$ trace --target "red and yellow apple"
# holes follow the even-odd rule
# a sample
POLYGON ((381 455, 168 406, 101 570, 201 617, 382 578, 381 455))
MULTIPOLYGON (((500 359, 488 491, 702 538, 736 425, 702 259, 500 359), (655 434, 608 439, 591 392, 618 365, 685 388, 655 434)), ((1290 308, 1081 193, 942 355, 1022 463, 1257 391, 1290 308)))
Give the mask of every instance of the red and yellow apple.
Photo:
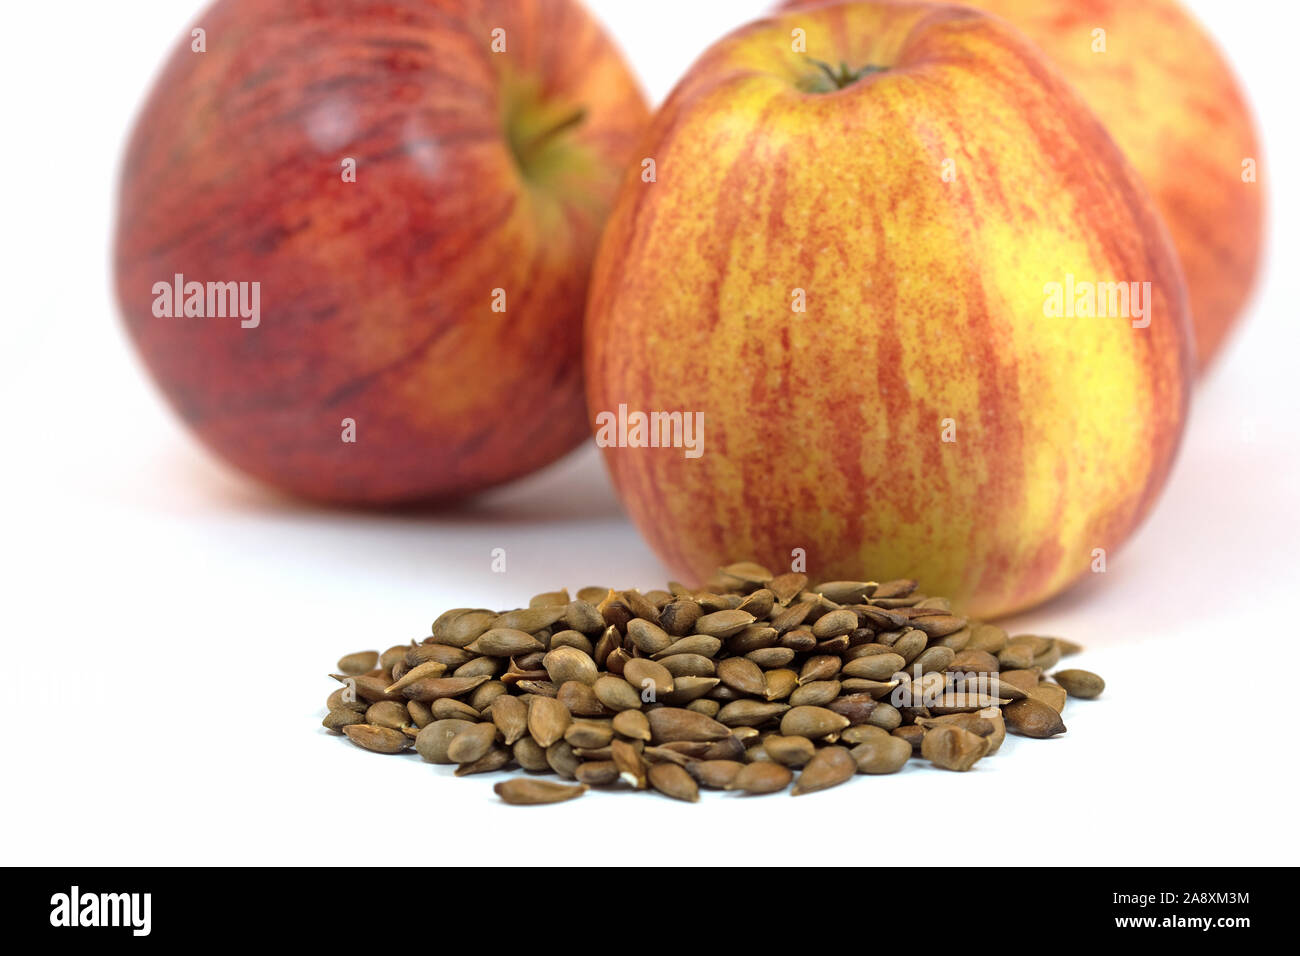
MULTIPOLYGON (((1203 370, 1220 350, 1247 301, 1258 268, 1263 230, 1264 187, 1259 180, 1260 147, 1246 98, 1215 42, 1177 0, 956 0, 1008 19, 1036 44, 1065 75, 1101 119, 1150 189, 1176 246, 1187 281, 1199 366, 1203 370)), ((786 8, 823 6, 828 0, 787 0, 786 8)))
POLYGON ((592 259, 622 173, 649 113, 620 53, 575 0, 220 0, 204 14, 165 67, 133 132, 124 161, 115 251, 116 287, 127 328, 149 370, 181 417, 208 447, 249 474, 296 495, 331 502, 382 504, 460 496, 530 472, 569 451, 587 436, 581 372, 582 316, 592 259))
POLYGON ((1181 437, 1193 367, 1186 292, 1174 251, 1148 193, 1096 116, 1019 32, 970 8, 858 2, 769 18, 738 30, 703 54, 654 118, 640 151, 654 162, 654 176, 630 170, 606 230, 593 274, 586 333, 587 400, 614 483, 637 526, 675 574, 700 582, 729 561, 752 557, 777 572, 800 553, 819 579, 913 577, 970 613, 999 616, 1056 594, 1124 540, 1157 500, 1181 437), (603 427, 638 415, 702 415, 696 448, 677 447, 665 428, 648 442, 643 418, 629 431, 603 427), (1139 283, 1128 307, 1089 283, 1139 283))

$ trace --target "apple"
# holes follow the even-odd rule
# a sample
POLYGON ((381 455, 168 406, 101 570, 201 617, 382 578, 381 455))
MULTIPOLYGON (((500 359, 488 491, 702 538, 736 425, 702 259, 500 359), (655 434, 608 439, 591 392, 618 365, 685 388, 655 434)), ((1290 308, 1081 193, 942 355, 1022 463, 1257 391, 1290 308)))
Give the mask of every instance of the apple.
POLYGON ((126 327, 150 373, 193 433, 222 458, 271 486, 318 501, 374 505, 453 498, 523 475, 565 454, 588 436, 581 373, 582 316, 592 259, 622 172, 650 114, 636 81, 602 29, 575 0, 221 0, 207 10, 168 62, 131 134, 123 165, 115 250, 116 288, 126 327))
POLYGON ((629 170, 597 255, 588 309, 585 360, 590 415, 617 491, 654 550, 681 579, 701 581, 732 560, 754 559, 776 572, 797 561, 817 580, 916 577, 928 593, 948 595, 967 613, 994 617, 1036 604, 1108 562, 1157 499, 1181 438, 1193 372, 1186 292, 1173 248, 1147 191, 1094 113, 1014 27, 967 7, 863 2, 801 11, 747 25, 704 52, 653 119, 640 152, 654 160, 655 176, 629 170))
MULTIPOLYGON (((1249 297, 1258 268, 1262 245, 1264 194, 1260 178, 1261 151, 1247 99, 1213 39, 1176 0, 958 0, 1009 20, 1032 40, 1065 75, 1101 119, 1150 189, 1178 250, 1188 286, 1199 368, 1203 371, 1222 348, 1249 297)), ((788 8, 822 5, 827 0, 788 0, 788 8)))

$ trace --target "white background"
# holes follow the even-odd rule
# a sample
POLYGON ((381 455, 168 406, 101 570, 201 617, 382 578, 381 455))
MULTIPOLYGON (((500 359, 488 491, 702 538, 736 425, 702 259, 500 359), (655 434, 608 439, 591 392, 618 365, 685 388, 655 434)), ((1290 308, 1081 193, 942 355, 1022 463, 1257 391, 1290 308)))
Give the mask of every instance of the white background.
MULTIPOLYGON (((1047 742, 1009 738, 1001 754, 964 776, 913 765, 895 777, 863 778, 818 796, 743 798, 709 792, 694 806, 645 795, 594 795, 550 809, 505 808, 490 793, 496 776, 459 779, 416 758, 371 756, 318 728, 329 668, 342 652, 421 638, 435 614, 452 605, 511 607, 560 584, 660 587, 666 574, 624 518, 592 448, 453 514, 379 516, 318 510, 266 494, 203 453, 164 408, 127 345, 110 296, 108 244, 121 141, 158 65, 199 9, 189 0, 7 4, 0 39, 0 135, 4 136, 0 266, 8 302, 1 359, 3 559, 0 635, 7 732, 0 734, 0 859, 23 864, 330 864, 355 854, 358 814, 373 821, 375 838, 402 833, 402 859, 441 864, 511 861, 511 832, 543 823, 591 836, 546 842, 546 862, 583 862, 629 819, 664 837, 662 855, 628 845, 628 863, 860 863, 881 846, 917 846, 918 832, 950 837, 915 863, 970 865, 987 847, 966 838, 972 820, 1023 863, 1132 864, 1296 863, 1294 677, 1289 672, 1298 638, 1297 352, 1295 15, 1289 3, 1194 2, 1236 65, 1252 97, 1267 141, 1262 175, 1272 195, 1270 264, 1246 322, 1199 392, 1179 465, 1155 514, 1104 574, 1013 623, 1019 628, 1069 636, 1090 648, 1078 662, 1108 678, 1103 700, 1070 703, 1067 736, 1047 742), (892 811, 893 830, 855 836, 853 822, 866 809, 892 811), (825 817, 841 821, 829 838, 803 839, 804 828, 825 817), (509 573, 488 574, 489 552, 507 548, 509 573)), ((710 40, 766 9, 763 0, 593 0, 657 101, 710 40)))

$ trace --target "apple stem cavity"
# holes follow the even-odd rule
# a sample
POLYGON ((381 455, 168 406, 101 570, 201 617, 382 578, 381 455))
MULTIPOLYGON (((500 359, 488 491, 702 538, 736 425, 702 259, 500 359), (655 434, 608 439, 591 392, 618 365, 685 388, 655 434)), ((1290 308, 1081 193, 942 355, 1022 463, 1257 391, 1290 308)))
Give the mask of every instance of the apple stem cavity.
POLYGON ((581 125, 587 118, 587 108, 579 107, 561 116, 558 120, 538 130, 531 131, 523 137, 511 136, 512 149, 522 170, 527 173, 534 168, 539 156, 553 143, 565 133, 581 125))
POLYGON ((889 67, 868 64, 856 70, 851 69, 842 60, 837 69, 824 61, 809 57, 808 58, 824 76, 816 76, 810 87, 810 92, 834 92, 852 85, 867 76, 877 73, 887 71, 889 67), (831 84, 827 87, 826 80, 831 84))

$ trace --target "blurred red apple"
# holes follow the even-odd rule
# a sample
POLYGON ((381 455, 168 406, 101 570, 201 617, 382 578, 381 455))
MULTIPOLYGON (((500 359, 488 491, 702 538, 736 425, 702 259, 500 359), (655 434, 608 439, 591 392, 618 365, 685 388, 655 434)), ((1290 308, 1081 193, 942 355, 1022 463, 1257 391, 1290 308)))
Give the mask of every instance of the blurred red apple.
POLYGON ((642 95, 613 44, 575 0, 221 0, 204 14, 165 67, 134 130, 124 161, 115 255, 117 292, 127 327, 147 367, 179 414, 209 448, 247 473, 291 493, 323 501, 380 504, 459 496, 527 473, 563 455, 587 436, 580 359, 582 314, 592 257, 618 182, 648 115, 642 95))

